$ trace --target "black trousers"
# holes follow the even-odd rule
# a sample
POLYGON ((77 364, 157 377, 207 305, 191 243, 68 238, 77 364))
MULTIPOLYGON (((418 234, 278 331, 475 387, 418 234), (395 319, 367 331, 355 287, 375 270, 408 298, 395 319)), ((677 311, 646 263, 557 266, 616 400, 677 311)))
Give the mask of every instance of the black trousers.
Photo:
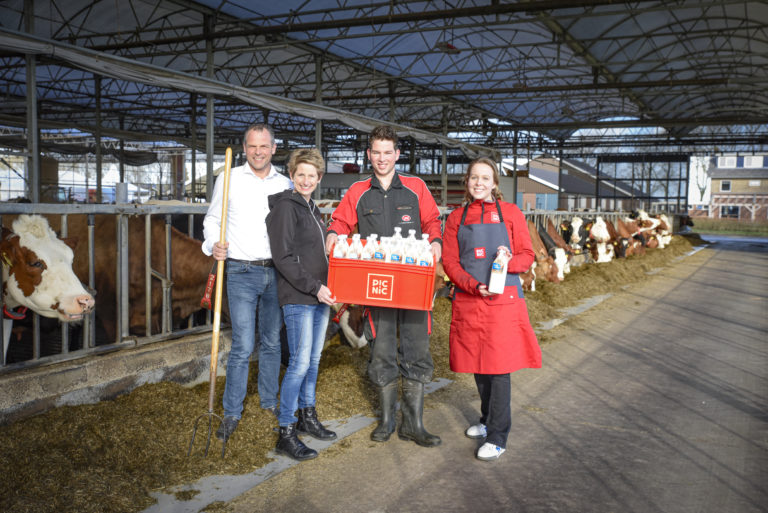
POLYGON ((511 428, 511 394, 510 373, 505 374, 474 374, 476 384, 481 400, 481 415, 480 422, 486 425, 487 431, 486 441, 502 448, 506 447, 507 438, 511 428))
POLYGON ((372 340, 368 372, 369 377, 376 386, 383 386, 401 377, 426 384, 430 382, 433 376, 434 366, 430 351, 428 326, 429 318, 427 311, 374 307, 369 307, 370 315, 376 331, 374 339, 369 323, 365 322, 365 333, 369 340, 372 340))

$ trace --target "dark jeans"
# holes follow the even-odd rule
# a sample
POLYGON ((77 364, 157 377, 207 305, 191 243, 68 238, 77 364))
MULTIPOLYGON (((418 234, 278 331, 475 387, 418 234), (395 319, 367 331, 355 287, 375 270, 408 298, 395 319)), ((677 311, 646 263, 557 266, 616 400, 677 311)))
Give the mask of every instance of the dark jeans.
POLYGON ((511 428, 511 410, 510 373, 505 374, 474 374, 476 384, 481 400, 481 415, 480 422, 486 425, 487 429, 486 442, 505 448, 508 435, 511 428))

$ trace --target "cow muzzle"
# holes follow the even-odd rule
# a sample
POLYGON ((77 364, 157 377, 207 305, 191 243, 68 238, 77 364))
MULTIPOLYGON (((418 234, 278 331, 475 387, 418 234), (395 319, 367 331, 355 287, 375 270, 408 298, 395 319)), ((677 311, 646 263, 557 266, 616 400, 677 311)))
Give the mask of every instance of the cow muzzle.
POLYGON ((95 304, 95 300, 91 294, 82 294, 73 297, 68 301, 61 304, 56 309, 61 320, 65 322, 75 322, 83 319, 84 315, 88 314, 93 311, 95 304))

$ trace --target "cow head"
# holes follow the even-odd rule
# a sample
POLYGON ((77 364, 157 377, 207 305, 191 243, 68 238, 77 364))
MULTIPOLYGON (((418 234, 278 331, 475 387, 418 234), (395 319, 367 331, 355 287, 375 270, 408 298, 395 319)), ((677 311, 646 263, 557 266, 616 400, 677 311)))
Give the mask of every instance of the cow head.
POLYGON ((332 307, 336 314, 333 320, 338 323, 344 340, 353 348, 358 349, 368 345, 368 341, 364 333, 364 324, 366 320, 364 313, 365 307, 360 305, 352 305, 337 303, 332 307))
POLYGON ((539 279, 544 281, 548 281, 559 284, 560 280, 558 277, 558 269, 553 257, 546 255, 537 255, 535 260, 536 266, 534 270, 535 279, 539 279))
POLYGON ((570 240, 566 239, 566 242, 573 246, 582 247, 583 243, 583 219, 575 215, 571 220, 571 233, 570 240))
POLYGON ((624 258, 631 255, 630 239, 627 238, 618 237, 612 241, 614 253, 617 258, 624 258))
POLYGON ((58 239, 45 218, 38 216, 21 215, 13 222, 11 231, 3 227, 0 243, 0 258, 2 262, 3 280, 3 303, 6 308, 26 307, 45 317, 56 318, 66 322, 79 320, 93 309, 95 302, 93 296, 86 291, 72 270, 73 254, 72 248, 76 242, 58 239))
POLYGON ((602 217, 598 216, 592 224, 589 233, 589 237, 599 242, 608 242, 611 237, 606 223, 602 217))
POLYGON ((529 269, 525 272, 519 274, 521 285, 524 291, 535 291, 535 278, 536 280, 535 271, 537 263, 534 261, 529 269))

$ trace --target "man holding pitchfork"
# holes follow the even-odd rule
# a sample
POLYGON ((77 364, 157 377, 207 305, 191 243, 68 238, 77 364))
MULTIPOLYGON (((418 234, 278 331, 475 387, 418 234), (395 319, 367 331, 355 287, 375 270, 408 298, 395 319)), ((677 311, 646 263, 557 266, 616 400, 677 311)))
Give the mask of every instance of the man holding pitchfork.
POLYGON ((280 363, 280 333, 283 321, 278 301, 276 272, 273 263, 265 221, 269 210, 267 197, 293 187, 291 181, 272 166, 271 159, 277 149, 272 128, 265 124, 254 124, 247 128, 244 135, 243 147, 247 161, 244 165, 231 169, 230 175, 225 244, 219 243, 223 194, 223 182, 221 175, 216 181, 204 225, 203 252, 220 261, 225 259, 229 311, 232 327, 232 344, 226 369, 226 384, 223 398, 224 418, 216 433, 217 438, 227 440, 235 430, 241 418, 246 394, 250 357, 255 345, 256 314, 260 333, 258 387, 261 408, 277 415, 280 363))

